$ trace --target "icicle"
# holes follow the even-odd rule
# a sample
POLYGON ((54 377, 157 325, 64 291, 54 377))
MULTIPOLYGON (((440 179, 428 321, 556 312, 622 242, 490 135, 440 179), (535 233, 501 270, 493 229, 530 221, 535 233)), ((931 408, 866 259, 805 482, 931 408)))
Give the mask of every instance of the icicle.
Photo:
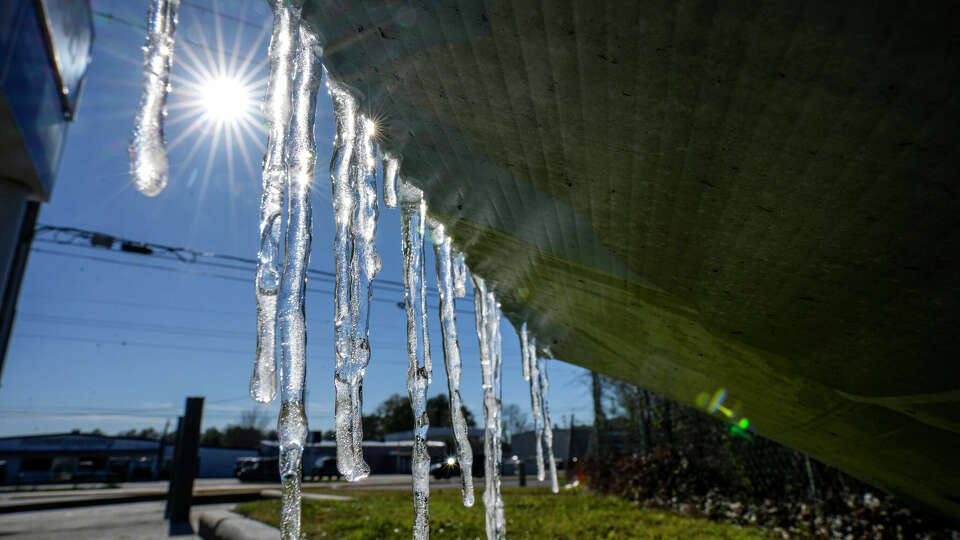
POLYGON ((436 263, 437 283, 440 300, 440 316, 444 355, 450 401, 450 409, 455 443, 461 474, 461 491, 464 506, 471 507, 474 503, 472 476, 473 453, 468 438, 468 431, 462 408, 462 399, 460 391, 461 369, 461 361, 456 322, 454 286, 454 274, 451 242, 442 224, 433 220, 429 221, 436 263))
POLYGON ((330 168, 330 174, 335 225, 334 246, 336 271, 334 305, 335 366, 335 387, 336 391, 335 412, 338 469, 348 481, 358 480, 370 473, 363 461, 361 445, 362 432, 361 417, 361 386, 366 364, 356 365, 352 356, 351 277, 351 262, 354 250, 351 231, 356 198, 350 179, 350 170, 356 137, 356 102, 347 90, 332 81, 328 86, 332 101, 335 120, 336 134, 330 168))
POLYGON ((335 376, 336 397, 335 414, 337 441, 337 467, 348 481, 357 481, 369 475, 370 470, 362 456, 362 381, 370 358, 369 335, 369 311, 372 294, 372 281, 380 269, 381 263, 375 244, 377 219, 379 214, 376 189, 376 154, 373 142, 375 127, 372 121, 357 115, 356 101, 346 88, 337 83, 330 83, 330 92, 333 103, 337 133, 330 172, 336 230, 334 238, 336 269, 334 333, 336 361, 335 376))
POLYGON ((257 305, 257 348, 250 388, 251 395, 257 402, 266 403, 275 399, 277 390, 275 330, 276 326, 277 296, 280 279, 280 245, 282 229, 283 202, 287 170, 284 160, 284 147, 287 139, 291 110, 291 89, 293 82, 293 50, 297 37, 298 13, 284 2, 272 2, 274 19, 272 36, 269 48, 269 78, 264 103, 264 111, 268 124, 267 150, 263 160, 262 189, 260 212, 258 263, 255 286, 257 305))
POLYGON ((174 34, 180 0, 151 0, 147 24, 148 35, 144 47, 144 77, 143 88, 134 127, 133 136, 128 150, 132 183, 142 194, 152 197, 158 195, 167 185, 169 169, 164 132, 164 121, 166 114, 166 101, 170 88, 170 70, 172 66, 174 46, 174 34))
POLYGON ((525 322, 520 326, 519 335, 521 343, 521 353, 522 375, 525 381, 530 381, 529 356, 529 341, 526 323, 525 322))
POLYGON ((455 297, 461 298, 466 296, 466 289, 467 269, 463 254, 458 252, 454 252, 453 259, 453 282, 455 297))
POLYGON ((290 131, 284 151, 289 174, 289 199, 283 270, 280 286, 278 320, 281 351, 281 409, 278 424, 280 455, 279 466, 283 491, 282 500, 281 537, 287 540, 299 540, 301 527, 300 511, 302 458, 308 430, 304 404, 304 387, 306 367, 306 338, 304 294, 312 240, 312 210, 310 191, 315 169, 316 146, 313 134, 316 96, 321 77, 319 60, 320 52, 317 37, 304 25, 300 25, 298 50, 296 58, 297 73, 294 88, 290 131))
POLYGON ((488 292, 484 281, 476 276, 472 276, 476 317, 476 323, 482 369, 484 401, 485 433, 484 443, 485 461, 485 487, 483 497, 485 508, 486 531, 488 540, 505 538, 504 503, 500 492, 501 480, 502 445, 500 362, 500 353, 499 306, 492 292, 488 292))
POLYGON ((383 153, 383 166, 384 170, 383 183, 383 193, 384 203, 387 208, 396 208, 398 203, 397 185, 397 181, 400 163, 400 159, 388 153, 383 153))
MULTIPOLYGON (((552 425, 550 420, 548 403, 547 398, 547 392, 549 388, 549 379, 547 374, 546 363, 545 359, 536 359, 536 350, 535 345, 532 345, 532 355, 531 360, 537 363, 540 381, 540 399, 543 417, 543 437, 549 462, 549 466, 552 492, 557 493, 559 489, 556 468, 556 462, 553 450, 553 436, 552 425)), ((542 474, 538 479, 543 480, 542 474)))
POLYGON ((524 369, 524 377, 529 383, 532 417, 533 415, 537 471, 537 479, 542 482, 545 478, 545 470, 542 444, 543 436, 542 401, 542 391, 536 355, 535 341, 529 337, 525 322, 521 327, 521 350, 524 369))
POLYGON ((407 345, 409 364, 406 383, 414 418, 414 440, 412 452, 412 468, 415 521, 413 530, 415 539, 422 540, 429 538, 429 476, 430 458, 426 445, 429 421, 426 411, 426 393, 432 378, 429 338, 427 326, 425 268, 424 237, 426 213, 426 204, 419 189, 401 180, 399 193, 401 212, 401 232, 403 263, 404 298, 406 311, 407 345))

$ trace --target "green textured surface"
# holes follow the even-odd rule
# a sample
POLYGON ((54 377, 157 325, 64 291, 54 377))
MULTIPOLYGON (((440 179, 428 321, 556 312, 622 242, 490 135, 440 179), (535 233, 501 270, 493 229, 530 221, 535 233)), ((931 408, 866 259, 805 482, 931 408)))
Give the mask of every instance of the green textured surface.
POLYGON ((960 280, 957 189, 960 56, 960 18, 951 3, 847 2, 638 2, 536 1, 340 2, 308 0, 303 13, 325 42, 325 63, 333 77, 354 87, 381 126, 382 146, 404 156, 400 174, 426 191, 431 212, 449 226, 472 271, 493 283, 512 322, 527 321, 558 358, 637 383, 688 404, 701 392, 725 387, 758 432, 956 519, 960 514, 960 374, 956 325, 960 280))

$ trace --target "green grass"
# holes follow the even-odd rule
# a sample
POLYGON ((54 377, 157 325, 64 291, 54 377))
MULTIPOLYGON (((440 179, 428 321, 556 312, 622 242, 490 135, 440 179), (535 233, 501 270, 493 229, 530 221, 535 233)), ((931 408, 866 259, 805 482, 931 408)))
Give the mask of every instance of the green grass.
MULTIPOLYGON (((588 538, 633 539, 702 538, 751 539, 770 537, 762 529, 746 528, 677 515, 664 511, 645 509, 623 499, 594 495, 581 489, 566 491, 554 495, 541 488, 504 488, 508 538, 544 538, 583 539, 588 538)), ((303 533, 312 540, 322 538, 355 539, 411 538, 413 518, 412 495, 408 490, 309 490, 355 497, 350 501, 303 501, 303 533)), ((477 504, 472 508, 463 508, 457 489, 444 489, 431 492, 431 538, 485 538, 482 490, 476 490, 477 504)), ((237 509, 241 514, 279 527, 280 500, 264 500, 242 504, 237 509)))

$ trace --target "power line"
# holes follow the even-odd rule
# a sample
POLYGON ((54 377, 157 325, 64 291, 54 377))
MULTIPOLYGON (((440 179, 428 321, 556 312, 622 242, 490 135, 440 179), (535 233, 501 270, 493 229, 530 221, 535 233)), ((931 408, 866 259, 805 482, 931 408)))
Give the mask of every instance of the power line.
POLYGON ((36 294, 30 296, 30 300, 50 300, 60 302, 69 302, 88 303, 129 307, 137 308, 141 309, 145 308, 163 310, 181 311, 199 313, 211 313, 249 317, 251 311, 234 311, 218 310, 181 306, 175 306, 113 300, 59 296, 51 295, 36 294))
MULTIPOLYGON (((157 252, 168 254, 182 262, 191 263, 199 263, 204 258, 221 259, 255 266, 259 263, 255 259, 226 254, 196 250, 190 248, 169 246, 157 243, 137 241, 102 232, 77 228, 42 224, 37 224, 34 235, 53 234, 53 239, 43 239, 43 241, 101 250, 112 250, 114 244, 119 244, 121 252, 134 253, 144 255, 157 255, 157 252), (88 244, 77 244, 76 240, 86 240, 88 244)), ((336 274, 332 271, 307 268, 307 274, 314 277, 335 278, 336 274)), ((373 282, 378 286, 391 285, 402 291, 404 286, 402 281, 379 279, 373 282)), ((237 267, 221 266, 221 267, 245 270, 237 267)), ((428 291, 428 294, 435 295, 435 291, 428 291)))
MULTIPOLYGON (((145 25, 117 16, 111 13, 95 10, 94 9, 93 14, 107 21, 120 24, 146 32, 148 31, 145 25)), ((181 36, 176 38, 177 42, 187 43, 194 46, 206 49, 221 55, 226 55, 238 59, 242 59, 240 55, 232 52, 225 52, 215 47, 181 36)))
MULTIPOLYGON (((43 248, 31 248, 32 252, 64 257, 69 257, 132 267, 144 268, 169 272, 181 273, 203 277, 207 277, 250 284, 251 280, 248 278, 242 278, 230 275, 176 268, 160 265, 153 265, 145 263, 137 263, 87 255, 44 249, 43 248)), ((374 298, 371 300, 375 302, 386 303, 395 306, 402 306, 402 302, 393 301, 381 298, 374 298)), ((307 287, 305 291, 333 296, 334 292, 325 290, 307 287)), ((469 312, 458 311, 458 313, 467 314, 472 314, 469 312)))
POLYGON ((181 5, 185 5, 193 8, 202 11, 243 24, 259 29, 263 28, 264 24, 258 24, 238 16, 233 15, 205 6, 186 0, 181 0, 181 5))
MULTIPOLYGON (((98 345, 117 345, 129 347, 178 350, 224 354, 249 355, 252 351, 244 350, 190 346, 160 343, 150 343, 122 340, 115 340, 70 336, 62 336, 46 334, 18 333, 14 337, 21 338, 90 343, 98 345)), ((382 350, 407 352, 405 348, 392 346, 374 346, 372 351, 382 350)), ((403 365, 407 365, 407 362, 384 360, 371 360, 371 363, 377 363, 403 365)), ((333 365, 332 361, 324 360, 323 365, 333 365)))
MULTIPOLYGON (((146 263, 138 263, 88 255, 33 247, 30 251, 38 253, 64 257, 68 257, 133 267, 144 268, 168 272, 181 273, 203 277, 207 277, 250 284, 252 279, 224 274, 179 268, 161 265, 154 265, 146 263)), ((373 297, 372 301, 391 305, 402 308, 404 302, 373 297)), ((331 296, 335 295, 332 291, 307 287, 306 291, 331 296)), ((462 315, 475 315, 470 311, 457 309, 456 313, 462 315)), ((433 309, 438 307, 434 304, 428 304, 428 308, 433 309)), ((395 294, 401 291, 387 291, 395 294)))
POLYGON ((18 318, 22 317, 29 321, 33 321, 51 324, 61 324, 99 328, 125 329, 139 331, 169 333, 187 335, 231 338, 238 337, 248 337, 252 333, 234 330, 196 328, 198 327, 172 326, 144 323, 138 323, 127 321, 117 321, 67 317, 27 312, 18 314, 18 318))

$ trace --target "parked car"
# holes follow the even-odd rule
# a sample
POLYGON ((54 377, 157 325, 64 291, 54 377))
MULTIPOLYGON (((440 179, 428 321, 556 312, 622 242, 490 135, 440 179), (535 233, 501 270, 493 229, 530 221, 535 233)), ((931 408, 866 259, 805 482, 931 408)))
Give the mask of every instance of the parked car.
POLYGON ((239 478, 242 470, 252 465, 260 458, 251 456, 252 457, 245 457, 237 458, 234 469, 233 477, 239 478))
MULTIPOLYGON (((456 476, 460 476, 461 472, 460 466, 456 458, 451 456, 440 462, 433 463, 430 468, 430 474, 437 479, 448 479, 456 476)), ((482 477, 484 474, 484 460, 482 455, 478 456, 475 455, 472 467, 472 477, 482 477)))
POLYGON ((271 458, 240 458, 245 460, 237 476, 241 481, 276 481, 279 477, 279 459, 275 457, 271 458))
POLYGON ((313 480, 322 480, 325 476, 331 480, 341 479, 341 475, 338 469, 336 459, 333 455, 316 458, 310 475, 313 480))

